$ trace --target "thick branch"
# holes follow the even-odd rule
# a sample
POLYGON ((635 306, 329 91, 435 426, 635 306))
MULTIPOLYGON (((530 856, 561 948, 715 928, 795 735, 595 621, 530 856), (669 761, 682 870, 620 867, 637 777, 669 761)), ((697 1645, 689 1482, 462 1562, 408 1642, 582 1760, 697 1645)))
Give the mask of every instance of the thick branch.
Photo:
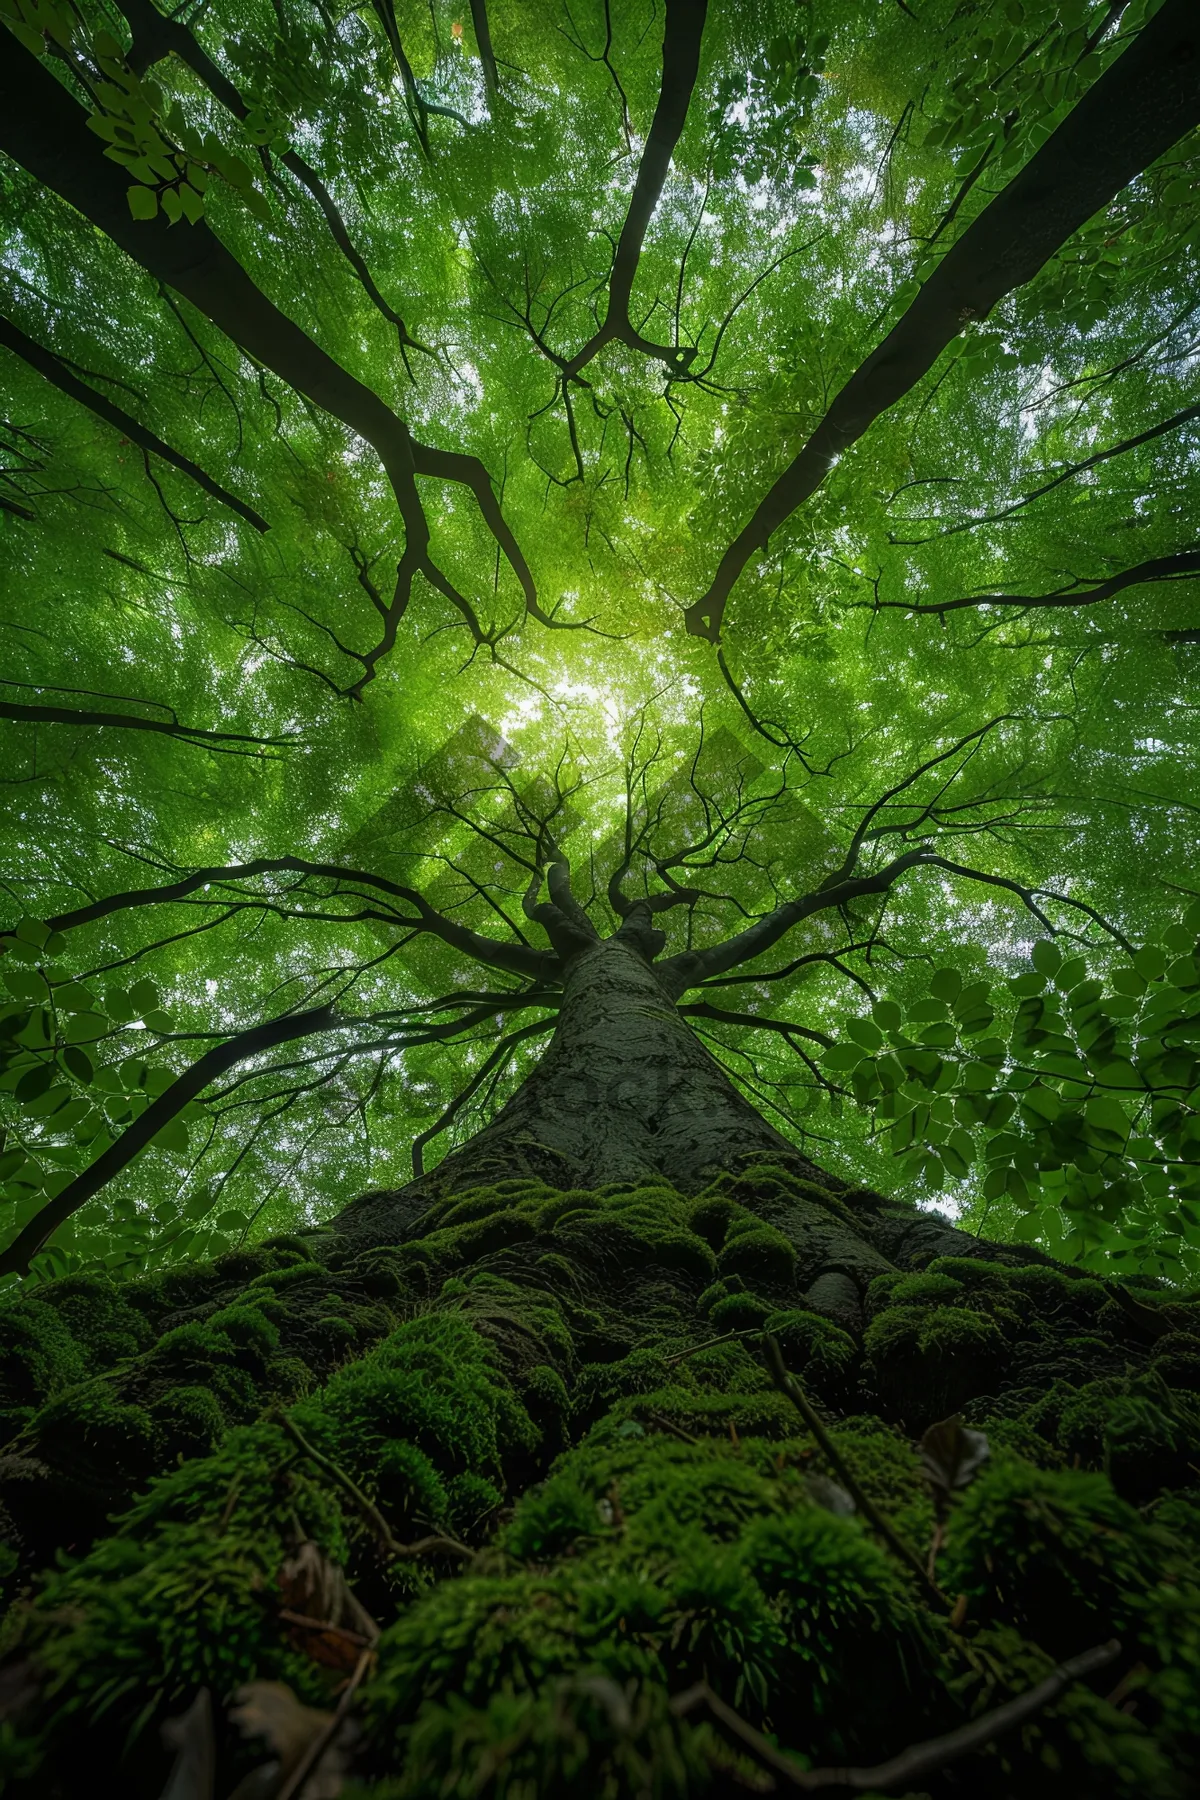
POLYGON ((723 557, 708 592, 686 612, 690 632, 717 642, 728 595, 752 556, 765 547, 774 531, 820 486, 836 460, 884 412, 910 391, 969 321, 985 319, 1003 296, 1031 280, 1069 237, 1200 120, 1200 19, 1193 0, 1167 0, 1130 46, 1093 85, 1067 118, 1006 187, 966 228, 888 336, 847 382, 802 450, 777 480, 723 557))
POLYGON ((107 712, 77 710, 54 706, 18 704, 0 700, 0 718, 21 722, 116 728, 151 732, 198 744, 234 744, 260 746, 279 746, 294 741, 288 738, 272 738, 190 727, 178 723, 107 712))
POLYGON ((346 371, 270 301, 205 222, 170 224, 161 212, 151 221, 133 221, 126 200, 126 174, 100 153, 83 110, 39 58, 13 40, 0 64, 0 148, 86 217, 154 278, 182 295, 246 353, 369 442, 382 461, 403 517, 410 547, 427 547, 429 531, 416 489, 412 445, 406 424, 374 393, 346 371))
POLYGON ((1200 574, 1200 551, 1193 550, 1148 560, 1112 576, 1089 584, 1086 579, 1077 579, 1045 595, 1027 595, 996 593, 957 597, 948 601, 916 604, 901 601, 865 602, 874 609, 899 609, 919 615, 935 614, 941 616, 961 609, 978 607, 1053 608, 1088 606, 1114 597, 1127 588, 1141 584, 1193 579, 1200 574))
POLYGON ((427 932, 483 964, 533 978, 553 981, 558 970, 557 957, 521 944, 507 945, 477 933, 436 911, 418 891, 368 872, 290 856, 279 858, 258 858, 243 864, 208 867, 194 871, 174 882, 150 888, 127 890, 45 921, 51 930, 66 931, 122 911, 182 900, 206 886, 250 879, 258 875, 290 872, 370 887, 405 902, 416 910, 419 918, 395 921, 427 932))
POLYGON ((665 184, 674 150, 683 129, 697 75, 708 0, 667 0, 663 50, 663 71, 659 99, 638 170, 637 178, 610 272, 607 310, 604 322, 590 340, 563 367, 564 381, 573 378, 607 343, 619 338, 635 348, 675 366, 685 365, 694 353, 647 342, 632 325, 629 312, 633 288, 645 235, 665 184))
POLYGON ((214 1080, 232 1066, 295 1039, 327 1031, 342 1023, 329 1005, 293 1014, 244 1030, 204 1053, 136 1118, 99 1157, 35 1215, 0 1256, 0 1277, 13 1273, 26 1274, 33 1257, 43 1248, 52 1233, 129 1164, 152 1139, 214 1080))
POLYGON ((837 879, 815 891, 786 902, 742 932, 703 951, 686 951, 659 964, 658 975, 676 997, 702 982, 750 960, 768 950, 799 922, 821 911, 839 908, 859 899, 885 893, 902 874, 931 860, 929 851, 923 846, 902 855, 872 875, 837 879))
POLYGON ((680 1005, 677 1009, 681 1015, 758 1030, 767 1030, 789 1039, 799 1037, 828 1048, 836 1041, 826 1033, 788 1021, 744 1011, 735 1011, 718 1007, 709 1002, 692 1002, 680 1005))
POLYGON ((470 0, 471 17, 483 72, 486 93, 491 107, 500 97, 499 78, 492 44, 486 4, 486 0, 470 0))
MULTIPOLYGON (((178 56, 235 118, 243 121, 250 111, 234 84, 224 74, 185 24, 177 19, 165 17, 150 0, 118 0, 135 38, 129 60, 139 72, 172 52, 178 56)), ((317 172, 294 150, 287 150, 279 160, 308 189, 320 207, 332 235, 374 305, 387 320, 397 328, 402 345, 423 349, 409 334, 403 320, 381 295, 363 258, 353 244, 338 207, 317 172)))
POLYGON ((0 344, 21 358, 62 392, 81 404, 142 449, 154 454, 191 479, 207 493, 231 509, 257 530, 265 533, 269 528, 268 522, 252 508, 212 479, 202 468, 161 440, 134 418, 73 374, 55 354, 29 337, 11 320, 0 316, 0 344))

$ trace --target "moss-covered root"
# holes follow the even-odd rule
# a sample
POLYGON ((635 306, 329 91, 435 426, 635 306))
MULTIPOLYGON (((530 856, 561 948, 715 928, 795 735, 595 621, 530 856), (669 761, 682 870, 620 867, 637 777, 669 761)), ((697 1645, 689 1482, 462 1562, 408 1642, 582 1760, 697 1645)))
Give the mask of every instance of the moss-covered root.
POLYGON ((1194 1302, 1161 1303, 1166 1332, 1141 1336, 1098 1284, 1052 1270, 941 1258, 918 1273, 884 1272, 861 1291, 861 1333, 815 1310, 773 1173, 768 1223, 725 1181, 695 1202, 660 1186, 583 1194, 518 1182, 445 1201, 406 1246, 317 1262, 304 1242, 271 1246, 233 1264, 121 1288, 62 1283, 4 1316, 10 1605, 0 1771, 14 1800, 73 1800, 104 1766, 133 1800, 158 1800, 171 1762, 158 1729, 206 1687, 214 1701, 219 1794, 229 1794, 266 1756, 230 1719, 230 1702, 248 1679, 282 1682, 307 1706, 326 1709, 378 1626, 375 1661, 355 1701, 357 1792, 378 1800, 689 1795, 759 1776, 716 1716, 671 1705, 700 1681, 745 1723, 812 1765, 869 1765, 984 1713, 1040 1681, 1056 1661, 1118 1636, 1121 1658, 927 1791, 1180 1800, 1200 1784, 1200 1336, 1194 1302), (992 1455, 943 1520, 935 1571, 946 1605, 860 1516, 758 1354, 763 1325, 777 1337, 859 1490, 919 1561, 935 1546, 935 1515, 913 1437, 952 1407, 988 1435, 992 1455))

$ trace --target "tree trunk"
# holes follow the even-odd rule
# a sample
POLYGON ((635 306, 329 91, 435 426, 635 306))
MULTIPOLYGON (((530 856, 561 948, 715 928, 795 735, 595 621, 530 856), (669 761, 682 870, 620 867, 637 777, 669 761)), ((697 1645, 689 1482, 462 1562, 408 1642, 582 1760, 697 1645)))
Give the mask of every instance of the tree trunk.
MULTIPOLYGON (((171 1769, 158 1726, 174 1714, 184 1752, 170 1795, 276 1794, 271 1745, 242 1734, 248 1724, 303 1738, 314 1714, 287 1715, 287 1690, 324 1715, 357 1668, 358 1764, 375 1800, 431 1800, 444 1795, 670 1797, 765 1789, 763 1736, 823 1764, 873 1765, 1033 1686, 1057 1660, 1121 1634, 1124 1667, 1143 1666, 1137 1721, 1077 1689, 1064 1720, 1044 1715, 958 1771, 957 1791, 999 1800, 1018 1790, 1102 1793, 1117 1800, 1179 1800, 1200 1773, 1200 1589, 1191 1465, 1200 1459, 1200 1305, 1169 1293, 1126 1294, 833 1179, 806 1161, 741 1097, 680 1016, 630 929, 571 958, 554 1042, 496 1120, 420 1182, 359 1200, 332 1226, 135 1282, 67 1277, 0 1310, 0 1483, 7 1511, 8 1663, 0 1675, 0 1772, 15 1800, 75 1800, 103 1766, 132 1800, 160 1800, 171 1769), (911 1437, 959 1411, 993 1443, 991 1464, 950 1424, 936 1443, 929 1486, 911 1437), (764 1367, 764 1329, 803 1382, 800 1410, 764 1367), (278 1685, 230 1701, 248 1680, 278 1685), (216 1788, 196 1785, 215 1758, 216 1788)), ((935 1796, 952 1790, 936 1771, 903 1778, 935 1796)))
POLYGON ((715 1177, 755 1156, 796 1159, 795 1148, 745 1100, 684 1019, 636 944, 619 935, 590 944, 570 962, 553 1040, 534 1069, 492 1122, 415 1186, 432 1197, 528 1173, 567 1187, 594 1188, 611 1183, 639 1183, 666 1178, 683 1193, 696 1193, 715 1177))

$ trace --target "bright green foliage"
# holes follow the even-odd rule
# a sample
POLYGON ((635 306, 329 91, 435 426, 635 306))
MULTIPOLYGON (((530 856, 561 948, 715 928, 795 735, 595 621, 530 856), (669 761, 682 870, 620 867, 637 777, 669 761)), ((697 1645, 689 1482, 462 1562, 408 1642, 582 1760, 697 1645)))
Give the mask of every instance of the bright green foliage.
POLYGON ((949 968, 932 974, 928 995, 910 1003, 906 1013, 892 1000, 876 1003, 872 1018, 849 1021, 845 1040, 826 1055, 826 1066, 848 1075, 856 1097, 872 1106, 877 1128, 909 1170, 936 1186, 983 1164, 982 1217, 995 1211, 1011 1237, 1049 1242, 1058 1256, 1091 1267, 1180 1275, 1192 1266, 1190 1242, 1200 1230, 1200 906, 1196 905, 1130 958, 1067 955, 1049 938, 1034 944, 1031 969, 1001 986, 967 985, 949 968))
POLYGON ((917 855, 896 882, 811 914, 779 948, 686 995, 697 1031, 784 1131, 854 1180, 967 1209, 980 1224, 1098 1268, 1193 1278, 1191 938, 1166 943, 1195 887, 1196 382, 1192 350, 1199 222, 1195 130, 1182 134, 991 309, 962 328, 748 562, 729 594, 720 657, 680 624, 755 509, 842 389, 976 224, 1153 22, 1154 0, 1026 0, 709 5, 684 119, 642 237, 622 322, 612 270, 661 90, 665 10, 634 0, 588 10, 502 0, 460 19, 452 5, 215 4, 170 19, 151 1, 2 0, 19 94, 50 81, 87 128, 78 198, 114 177, 121 226, 96 227, 36 172, 30 125, 3 156, 1 555, 9 594, 0 726, 7 892, 0 1019, 0 1231, 10 1240, 225 1037, 337 994, 340 1023, 254 1059, 159 1108, 151 1143, 52 1235, 34 1275, 102 1266, 123 1276, 203 1258, 332 1214, 362 1191, 468 1137, 528 1070, 559 995, 528 999, 353 872, 418 890, 460 924, 513 944, 537 847, 517 825, 551 824, 607 930, 605 891, 632 824, 626 889, 664 894, 661 863, 699 898, 662 917, 670 951, 710 945, 855 863, 861 877, 917 855), (190 244, 214 243, 278 319, 249 346, 240 302, 220 326, 148 267, 140 246, 190 244), (281 354, 287 326, 415 444, 420 473, 403 505, 354 409, 281 354), (80 919, 87 904, 202 870, 258 870, 80 919), (421 1010, 493 983, 497 1006, 421 1010), (1047 985, 1016 995, 1036 938, 1047 985), (295 856, 347 878, 259 866, 295 856))

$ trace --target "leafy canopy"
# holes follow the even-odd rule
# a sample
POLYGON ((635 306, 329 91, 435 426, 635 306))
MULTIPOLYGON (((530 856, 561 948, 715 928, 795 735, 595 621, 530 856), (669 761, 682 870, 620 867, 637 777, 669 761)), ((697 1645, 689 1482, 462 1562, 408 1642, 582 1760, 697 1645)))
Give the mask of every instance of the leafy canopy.
POLYGON ((552 1025, 559 993, 490 945, 546 946, 522 905, 532 879, 570 858, 574 896, 606 931, 636 896, 660 900, 670 956, 709 951, 792 904, 786 934, 726 967, 700 966, 682 1004, 753 1100, 828 1165, 922 1199, 946 1192, 973 1222, 1095 1264, 1194 1275, 1198 1257, 1195 855, 1198 598, 1195 331, 1200 202, 1190 8, 1148 4, 669 4, 242 4, 160 13, 151 1, 3 0, 0 522, 6 571, 0 724, 6 794, 2 1227, 9 1241, 91 1169, 95 1192, 33 1263, 43 1275, 98 1258, 125 1272, 331 1213, 365 1186, 404 1179, 414 1136, 432 1158, 476 1127, 529 1066, 552 1025))

